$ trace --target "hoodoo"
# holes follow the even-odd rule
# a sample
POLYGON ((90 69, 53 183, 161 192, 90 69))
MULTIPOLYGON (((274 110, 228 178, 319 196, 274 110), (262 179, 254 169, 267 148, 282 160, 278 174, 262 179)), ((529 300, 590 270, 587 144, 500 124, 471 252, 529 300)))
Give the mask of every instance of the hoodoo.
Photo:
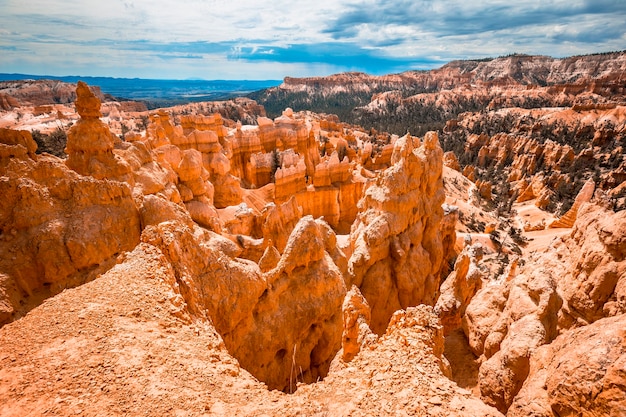
POLYGON ((490 60, 453 62, 437 70, 373 77, 360 72, 306 79, 287 78, 281 86, 255 94, 268 110, 249 98, 209 103, 193 103, 148 111, 135 103, 106 102, 101 92, 79 81, 74 92, 63 85, 35 82, 0 91, 0 341, 0 417, 32 415, 211 415, 320 415, 543 416, 625 414, 626 233, 624 144, 626 116, 623 85, 624 53, 562 59, 515 55, 490 60), (349 124, 334 115, 285 109, 281 98, 294 97, 290 104, 342 105, 352 93, 366 101, 340 112, 365 126, 349 124))

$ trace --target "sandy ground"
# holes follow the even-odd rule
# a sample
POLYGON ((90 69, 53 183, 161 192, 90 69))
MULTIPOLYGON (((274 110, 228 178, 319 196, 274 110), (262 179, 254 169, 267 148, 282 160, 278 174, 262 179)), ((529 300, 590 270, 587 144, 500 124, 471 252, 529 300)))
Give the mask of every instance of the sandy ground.
MULTIPOLYGON (((551 242, 556 238, 568 235, 571 231, 571 228, 555 228, 524 232, 522 234, 527 240, 527 245, 522 247, 524 258, 534 252, 541 252, 550 246, 551 242)), ((522 203, 514 203, 513 208, 517 213, 515 220, 520 229, 525 221, 533 225, 543 224, 546 225, 556 218, 550 213, 542 210, 534 205, 534 200, 530 200, 522 203)))

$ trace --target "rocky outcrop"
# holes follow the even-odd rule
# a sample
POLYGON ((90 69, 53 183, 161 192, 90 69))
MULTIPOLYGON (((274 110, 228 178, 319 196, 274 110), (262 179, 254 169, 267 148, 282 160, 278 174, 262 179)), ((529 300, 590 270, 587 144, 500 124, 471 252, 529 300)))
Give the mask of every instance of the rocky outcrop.
POLYGON ((559 326, 565 328, 587 324, 602 318, 626 313, 626 211, 614 213, 592 204, 585 204, 579 210, 577 220, 568 239, 555 248, 561 255, 562 262, 567 265, 567 273, 559 277, 559 289, 564 302, 559 319, 559 326))
POLYGON ((532 358, 529 376, 520 392, 506 415, 514 417, 529 416, 598 415, 607 416, 626 414, 626 377, 624 373, 626 357, 626 315, 622 315, 600 320, 590 325, 561 335, 550 344, 540 348, 532 358))
POLYGON ((593 179, 589 179, 577 195, 570 209, 561 217, 548 225, 549 228, 570 228, 574 225, 578 211, 581 205, 590 201, 593 196, 595 189, 595 183, 593 179))
POLYGON ((262 233, 268 244, 273 246, 281 253, 283 253, 290 235, 295 226, 303 215, 302 209, 293 197, 286 202, 279 205, 273 204, 269 204, 265 207, 262 215, 264 219, 262 227, 262 233))
POLYGON ((439 278, 443 257, 440 223, 443 216, 442 204, 444 200, 442 177, 442 153, 436 133, 430 133, 425 136, 423 145, 419 140, 408 135, 396 141, 391 161, 393 165, 379 174, 374 183, 368 186, 358 204, 359 212, 350 235, 352 254, 349 261, 349 284, 358 287, 372 309, 372 330, 379 334, 383 333, 393 312, 417 304, 433 304, 438 296, 439 278))
POLYGON ((310 383, 326 376, 331 362, 341 345, 341 306, 347 291, 341 273, 326 250, 324 228, 310 217, 305 215, 295 227, 277 267, 266 273, 264 277, 267 283, 266 294, 261 296, 252 313, 255 322, 253 330, 242 335, 239 329, 233 338, 239 346, 233 349, 234 354, 251 373, 267 383, 269 387, 294 392, 296 381, 310 383), (264 346, 264 350, 259 353, 259 346, 264 346))
POLYGON ((502 415, 496 410, 487 406, 478 399, 472 397, 469 391, 461 389, 444 375, 449 374, 447 361, 443 355, 444 341, 442 329, 431 307, 421 305, 396 312, 392 317, 387 330, 384 335, 372 341, 348 364, 334 363, 330 375, 320 384, 301 388, 301 394, 316 398, 338 398, 329 403, 328 410, 329 415, 364 414, 391 415, 414 411, 417 415, 456 416, 470 415, 493 416, 502 415), (393 393, 389 400, 376 393, 381 391, 393 393), (358 386, 366 387, 366 394, 354 391, 358 386))
POLYGON ((449 168, 460 172, 461 168, 457 157, 453 152, 449 151, 445 152, 443 158, 443 165, 449 168))
POLYGON ((296 225, 276 266, 264 273, 252 262, 232 259, 241 251, 222 237, 198 230, 194 232, 180 224, 169 222, 147 228, 142 237, 144 242, 157 246, 172 263, 182 296, 190 312, 197 317, 210 317, 229 350, 245 368, 272 389, 295 391, 297 381, 309 383, 326 376, 332 359, 341 346, 341 307, 346 290, 341 273, 326 250, 327 243, 323 225, 308 217, 304 217, 296 225))
POLYGON ((478 290, 480 290, 486 277, 486 272, 481 262, 483 255, 482 245, 478 243, 464 249, 456 259, 454 266, 454 270, 450 273, 442 284, 440 290, 440 295, 435 306, 435 310, 440 318, 444 331, 446 335, 461 327, 462 319, 465 315, 465 311, 469 303, 478 290))
POLYGON ((39 155, 35 161, 29 152, 36 146, 28 134, 17 133, 11 136, 0 134, 0 141, 9 143, 0 144, 0 149, 15 150, 5 154, 0 154, 0 166, 4 175, 0 178, 0 192, 4 201, 0 210, 0 270, 2 292, 0 296, 0 325, 20 316, 46 298, 68 287, 76 286, 94 278, 114 264, 118 255, 133 248, 139 241, 140 225, 139 216, 128 184, 79 175, 65 166, 62 161, 52 156, 39 155))
POLYGON ((346 295, 342 308, 343 320, 342 347, 340 353, 342 362, 349 362, 359 353, 362 348, 375 342, 377 338, 370 329, 371 311, 367 302, 356 286, 353 286, 346 295))
POLYGON ((98 179, 114 179, 122 181, 130 181, 132 177, 128 164, 113 153, 114 146, 118 139, 112 134, 107 126, 99 120, 101 102, 91 91, 85 83, 79 81, 77 89, 76 109, 81 118, 68 132, 68 138, 65 151, 68 155, 67 166, 81 175, 88 175, 98 179))
MULTIPOLYGON (((132 194, 138 198, 149 195, 159 195, 166 199, 178 204, 183 200, 176 186, 177 181, 177 177, 175 172, 168 163, 163 163, 163 160, 159 161, 159 155, 152 154, 145 143, 139 140, 123 142, 114 150, 115 154, 128 164, 131 170, 133 180, 129 182, 134 185, 132 194)), ((179 153, 175 153, 175 157, 180 158, 179 153)))
MULTIPOLYGON (((504 413, 514 402, 533 370, 533 358, 546 361, 543 346, 551 344, 560 333, 565 341, 572 329, 626 313, 624 289, 626 253, 624 249, 624 212, 612 213, 598 206, 587 204, 578 209, 578 217, 570 235, 554 242, 548 252, 529 260, 517 274, 484 287, 476 293, 467 306, 463 320, 463 327, 473 353, 482 358, 479 374, 481 397, 504 413)), ((527 390, 532 391, 535 382, 530 381, 527 390)), ((596 377, 589 375, 581 376, 582 380, 596 377)), ((522 393, 523 398, 531 394, 522 393)))
POLYGON ((0 157, 7 161, 10 154, 27 154, 31 159, 35 159, 35 153, 37 149, 37 144, 33 139, 31 133, 27 131, 19 131, 0 128, 0 146, 2 146, 3 152, 0 157))
POLYGON ((242 204, 243 192, 239 180, 231 174, 231 163, 225 154, 227 152, 222 143, 227 130, 220 115, 206 116, 185 116, 181 118, 181 125, 174 124, 169 114, 163 110, 154 115, 148 133, 148 142, 160 156, 160 160, 166 162, 179 177, 180 181, 177 186, 182 199, 193 212, 196 219, 204 225, 213 229, 217 227, 214 220, 217 214, 214 209, 242 204))
POLYGON ((468 337, 470 347, 475 354, 486 359, 480 367, 479 376, 481 396, 489 404, 494 406, 503 412, 507 410, 528 375, 531 355, 542 345, 551 342, 557 335, 557 314, 562 303, 557 291, 557 283, 552 273, 558 273, 556 267, 548 272, 543 265, 534 269, 526 269, 510 281, 485 287, 474 296, 467 307, 463 323, 463 327, 468 337))

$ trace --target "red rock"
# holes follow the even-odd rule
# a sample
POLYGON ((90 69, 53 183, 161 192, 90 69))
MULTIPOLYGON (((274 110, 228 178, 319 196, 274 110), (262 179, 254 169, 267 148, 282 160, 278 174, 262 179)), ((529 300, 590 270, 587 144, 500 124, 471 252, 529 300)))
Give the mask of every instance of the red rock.
POLYGON ((518 417, 532 415, 552 416, 563 415, 591 415, 616 416, 626 413, 626 377, 624 373, 626 356, 626 335, 624 331, 626 324, 626 315, 622 314, 614 317, 602 319, 590 325, 564 333, 550 344, 545 346, 532 357, 530 374, 518 396, 513 403, 507 415, 518 417))
POLYGON ((423 146, 419 146, 419 140, 407 135, 396 142, 391 160, 393 165, 378 176, 375 183, 368 186, 359 204, 359 213, 350 235, 350 240, 353 251, 349 262, 350 284, 358 286, 372 309, 372 330, 380 335, 384 331, 393 312, 417 304, 433 304, 438 296, 439 274, 442 267, 443 253, 440 225, 443 214, 442 152, 435 132, 425 135, 423 146))
POLYGON ((80 82, 77 91, 77 110, 81 116, 81 120, 71 127, 67 134, 68 138, 65 151, 68 155, 67 162, 68 167, 82 175, 90 175, 97 179, 115 179, 125 181, 131 180, 130 168, 127 163, 113 153, 114 144, 118 139, 109 131, 108 127, 98 119, 100 115, 100 101, 84 83, 80 82))
POLYGON ((0 192, 4 200, 0 214, 0 229, 3 237, 0 241, 0 253, 13 255, 0 257, 0 270, 5 278, 3 303, 11 306, 0 318, 0 322, 6 322, 15 316, 21 315, 37 304, 39 299, 92 279, 112 265, 119 254, 134 247, 138 243, 140 228, 139 215, 127 184, 81 176, 70 170, 57 158, 39 156, 36 162, 24 155, 23 161, 14 157, 9 160, 0 183, 0 192))
POLYGON ((8 129, 0 128, 0 144, 12 146, 20 146, 24 147, 26 151, 31 158, 34 158, 37 148, 37 144, 32 138, 32 134, 28 131, 19 131, 8 129))
POLYGON ((479 263, 482 258, 482 248, 478 245, 470 247, 466 247, 456 260, 454 269, 442 284, 440 290, 441 293, 435 306, 435 310, 439 317, 443 326, 446 335, 461 327, 462 319, 469 303, 477 291, 481 289, 485 273, 481 268, 479 263))
POLYGON ((358 354, 362 347, 376 340, 376 336, 374 335, 369 327, 371 316, 371 311, 367 302, 360 292, 357 287, 353 286, 347 294, 342 307, 343 317, 343 328, 341 357, 342 361, 349 362, 358 354))

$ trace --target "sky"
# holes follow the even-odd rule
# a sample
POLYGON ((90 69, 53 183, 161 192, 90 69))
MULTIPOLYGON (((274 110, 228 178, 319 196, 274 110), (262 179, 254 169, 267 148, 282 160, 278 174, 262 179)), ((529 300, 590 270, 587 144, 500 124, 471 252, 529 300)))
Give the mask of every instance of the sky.
POLYGON ((178 0, 0 0, 0 72, 63 76, 68 75, 164 79, 220 79, 279 80, 285 77, 321 76, 347 71, 359 71, 377 75, 413 70, 437 68, 452 60, 503 56, 513 53, 537 54, 558 57, 626 49, 626 0, 387 0, 383 1, 325 0, 178 0))

